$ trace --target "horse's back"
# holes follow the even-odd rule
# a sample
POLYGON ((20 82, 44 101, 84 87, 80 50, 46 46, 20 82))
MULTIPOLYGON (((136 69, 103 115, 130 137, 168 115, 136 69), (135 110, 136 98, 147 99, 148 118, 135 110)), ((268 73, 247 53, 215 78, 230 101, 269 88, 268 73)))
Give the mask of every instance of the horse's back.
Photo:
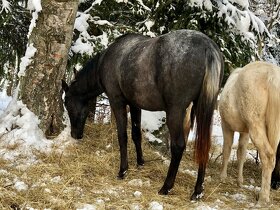
POLYGON ((107 49, 103 58, 102 71, 105 88, 109 94, 118 95, 117 91, 121 91, 125 98, 144 109, 153 110, 165 110, 168 103, 188 105, 192 100, 197 98, 201 88, 206 69, 206 63, 205 59, 207 50, 211 51, 221 63, 222 58, 216 45, 212 40, 205 35, 199 32, 188 30, 178 30, 153 38, 134 34, 126 35, 120 38, 107 49))

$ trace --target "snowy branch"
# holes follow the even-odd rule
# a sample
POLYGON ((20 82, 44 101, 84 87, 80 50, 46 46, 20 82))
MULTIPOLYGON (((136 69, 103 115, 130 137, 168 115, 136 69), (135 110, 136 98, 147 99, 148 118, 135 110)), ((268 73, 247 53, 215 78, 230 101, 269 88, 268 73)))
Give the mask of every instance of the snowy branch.
POLYGON ((5 0, 2 0, 2 8, 0 12, 1 14, 4 10, 6 13, 11 12, 11 9, 9 1, 5 0))

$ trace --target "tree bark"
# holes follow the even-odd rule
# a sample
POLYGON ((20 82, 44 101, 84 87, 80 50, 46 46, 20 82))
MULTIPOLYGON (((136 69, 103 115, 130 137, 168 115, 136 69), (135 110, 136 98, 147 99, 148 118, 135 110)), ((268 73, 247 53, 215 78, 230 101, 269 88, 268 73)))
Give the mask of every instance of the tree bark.
POLYGON ((26 68, 25 75, 20 80, 20 85, 19 98, 26 104, 28 108, 38 116, 40 120, 40 124, 39 126, 48 137, 58 135, 64 127, 63 122, 63 105, 61 97, 61 80, 64 76, 68 57, 68 54, 71 44, 75 19, 79 2, 78 0, 42 0, 42 10, 39 14, 36 25, 31 34, 29 39, 29 43, 32 43, 37 50, 30 65, 26 68))

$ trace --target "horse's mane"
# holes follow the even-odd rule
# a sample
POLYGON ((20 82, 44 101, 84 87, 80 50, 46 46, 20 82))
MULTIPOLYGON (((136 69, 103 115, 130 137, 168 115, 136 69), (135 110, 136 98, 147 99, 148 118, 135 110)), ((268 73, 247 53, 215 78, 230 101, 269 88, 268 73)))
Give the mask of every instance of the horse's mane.
POLYGON ((90 73, 91 71, 96 70, 97 70, 99 58, 100 57, 100 53, 97 53, 93 58, 89 60, 81 70, 77 72, 75 79, 77 80, 78 79, 85 76, 87 77, 90 73))
POLYGON ((71 92, 75 95, 82 93, 84 93, 88 91, 90 85, 90 81, 89 80, 94 78, 95 79, 97 80, 98 63, 100 55, 98 52, 93 58, 89 60, 81 70, 76 73, 75 78, 72 82, 70 86, 72 87, 71 90, 71 92))

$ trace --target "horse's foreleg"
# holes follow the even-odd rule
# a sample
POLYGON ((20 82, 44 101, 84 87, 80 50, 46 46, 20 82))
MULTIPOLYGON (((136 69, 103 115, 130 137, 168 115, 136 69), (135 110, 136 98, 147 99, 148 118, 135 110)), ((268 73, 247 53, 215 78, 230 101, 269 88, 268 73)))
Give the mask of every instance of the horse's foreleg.
POLYGON ((176 176, 182 156, 184 149, 185 151, 186 144, 184 138, 183 127, 183 123, 184 111, 181 112, 177 109, 172 112, 168 112, 167 115, 167 125, 169 129, 170 133, 171 141, 171 160, 168 171, 163 187, 160 189, 159 194, 166 195, 171 190, 174 185, 175 180, 176 176))
POLYGON ((238 148, 237 152, 238 166, 238 184, 240 187, 243 183, 243 169, 244 163, 246 159, 246 155, 248 140, 249 142, 249 137, 248 133, 240 133, 238 148))
POLYGON ((127 116, 126 107, 125 105, 119 106, 113 105, 111 104, 112 109, 115 116, 117 127, 118 138, 120 149, 120 167, 118 175, 118 178, 123 179, 128 169, 127 147, 127 116))
POLYGON ((224 122, 222 122, 222 128, 224 140, 223 147, 223 154, 222 169, 220 177, 222 182, 225 182, 227 175, 227 168, 229 160, 232 147, 233 142, 233 138, 234 132, 230 130, 224 122))
POLYGON ((135 145, 137 156, 137 164, 140 165, 144 165, 144 161, 143 156, 141 142, 141 109, 138 108, 131 105, 130 106, 132 132, 132 138, 135 145))

